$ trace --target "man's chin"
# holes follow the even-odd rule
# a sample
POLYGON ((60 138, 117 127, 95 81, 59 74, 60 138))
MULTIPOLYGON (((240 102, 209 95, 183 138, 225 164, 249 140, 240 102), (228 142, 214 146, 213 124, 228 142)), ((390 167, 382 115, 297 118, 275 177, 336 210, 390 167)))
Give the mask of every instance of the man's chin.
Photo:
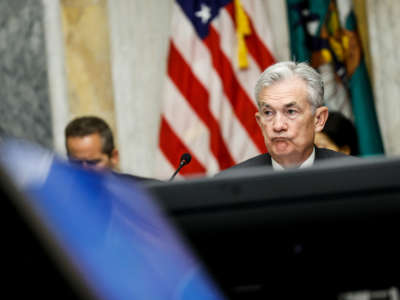
POLYGON ((277 155, 289 155, 292 151, 293 150, 287 142, 277 142, 279 143, 274 143, 271 148, 271 152, 275 153, 277 155))

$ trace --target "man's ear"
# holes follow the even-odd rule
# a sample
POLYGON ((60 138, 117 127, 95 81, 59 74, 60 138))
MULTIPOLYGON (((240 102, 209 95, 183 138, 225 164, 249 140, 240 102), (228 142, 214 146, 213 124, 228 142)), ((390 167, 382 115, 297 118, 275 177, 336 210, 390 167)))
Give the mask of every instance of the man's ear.
POLYGON ((323 129, 327 120, 329 114, 328 109, 326 106, 321 106, 323 107, 318 107, 315 112, 314 120, 315 124, 315 132, 321 132, 323 129))
POLYGON ((119 153, 117 149, 114 149, 111 154, 110 159, 111 163, 113 168, 117 168, 119 163, 119 153))

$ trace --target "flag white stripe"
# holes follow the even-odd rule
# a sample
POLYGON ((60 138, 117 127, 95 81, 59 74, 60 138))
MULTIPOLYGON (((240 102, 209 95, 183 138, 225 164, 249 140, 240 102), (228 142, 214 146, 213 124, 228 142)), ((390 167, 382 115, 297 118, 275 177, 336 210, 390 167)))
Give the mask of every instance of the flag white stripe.
POLYGON ((247 132, 235 116, 230 102, 225 96, 222 91, 222 84, 220 79, 214 71, 210 77, 211 81, 209 85, 210 101, 210 108, 214 115, 218 115, 218 119, 223 137, 232 156, 236 163, 240 162, 247 158, 259 153, 259 152, 251 138, 248 136, 247 132))
POLYGON ((223 8, 218 22, 213 23, 213 27, 218 31, 221 38, 221 48, 224 54, 230 59, 235 75, 244 91, 245 91, 247 95, 252 101, 255 106, 256 102, 253 96, 253 88, 258 78, 261 73, 261 71, 248 51, 248 59, 249 65, 247 69, 239 69, 238 62, 238 49, 237 47, 238 43, 236 33, 232 19, 228 12, 223 8), (233 44, 236 47, 232 47, 233 44))
MULTIPOLYGON (((215 173, 218 169, 218 165, 210 150, 210 136, 208 127, 202 122, 185 99, 176 88, 168 76, 165 91, 166 99, 168 104, 164 108, 164 116, 175 133, 196 157, 203 166, 210 166, 210 172, 215 173), (176 111, 178 107, 180 111, 176 111)), ((180 157, 181 154, 176 154, 180 157)))
POLYGON ((241 2, 244 9, 249 16, 256 31, 258 36, 268 48, 273 56, 278 61, 290 60, 290 51, 289 30, 287 22, 287 15, 286 0, 263 1, 243 0, 241 2))

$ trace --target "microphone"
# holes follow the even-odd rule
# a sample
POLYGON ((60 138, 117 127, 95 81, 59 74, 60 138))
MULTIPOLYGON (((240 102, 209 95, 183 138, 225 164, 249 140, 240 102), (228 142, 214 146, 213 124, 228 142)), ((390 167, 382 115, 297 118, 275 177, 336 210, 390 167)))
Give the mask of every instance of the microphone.
POLYGON ((180 163, 178 168, 177 169, 174 173, 169 180, 170 181, 172 181, 177 174, 183 166, 188 165, 191 160, 191 155, 188 153, 183 153, 180 159, 180 163))

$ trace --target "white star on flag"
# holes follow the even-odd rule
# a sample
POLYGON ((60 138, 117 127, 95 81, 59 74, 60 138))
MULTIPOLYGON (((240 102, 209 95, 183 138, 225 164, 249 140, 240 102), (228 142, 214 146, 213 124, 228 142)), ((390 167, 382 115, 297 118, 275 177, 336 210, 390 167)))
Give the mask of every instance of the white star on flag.
POLYGON ((203 24, 207 23, 207 22, 211 17, 211 12, 210 7, 204 4, 201 4, 201 9, 195 13, 195 16, 201 18, 201 20, 203 24))

